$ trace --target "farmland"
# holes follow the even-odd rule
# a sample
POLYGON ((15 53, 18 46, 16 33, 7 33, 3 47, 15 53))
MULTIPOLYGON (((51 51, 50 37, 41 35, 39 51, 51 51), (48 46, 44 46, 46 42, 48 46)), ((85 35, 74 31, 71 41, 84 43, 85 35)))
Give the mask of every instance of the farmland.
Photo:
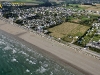
POLYGON ((76 37, 82 36, 90 27, 78 24, 67 22, 62 24, 58 26, 56 26, 54 27, 49 29, 50 33, 51 31, 50 35, 54 37, 63 39, 63 40, 68 42, 72 42, 73 38, 76 37))
POLYGON ((84 8, 86 10, 91 10, 96 11, 100 11, 100 4, 96 4, 95 6, 89 5, 79 5, 79 7, 84 8))

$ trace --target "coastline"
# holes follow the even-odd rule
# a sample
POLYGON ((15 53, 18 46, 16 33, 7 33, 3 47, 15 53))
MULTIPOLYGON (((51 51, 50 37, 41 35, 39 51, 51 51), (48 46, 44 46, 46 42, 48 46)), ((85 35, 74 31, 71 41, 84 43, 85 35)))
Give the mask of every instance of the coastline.
POLYGON ((87 75, 91 75, 91 74, 87 72, 72 64, 64 60, 49 52, 34 45, 20 38, 6 32, 2 30, 0 30, 0 34, 1 33, 9 38, 16 40, 16 41, 21 43, 31 49, 32 49, 36 50, 39 54, 40 53, 46 57, 50 59, 64 67, 70 71, 74 73, 76 74, 74 75, 85 75, 83 74, 87 75))
MULTIPOLYGON (((35 50, 39 51, 41 53, 46 56, 51 58, 55 61, 63 65, 69 66, 67 65, 69 65, 74 68, 78 70, 84 74, 86 75, 90 75, 94 74, 98 75, 100 74, 98 70, 100 69, 99 65, 98 65, 100 62, 99 60, 92 58, 88 56, 86 56, 77 52, 76 52, 73 50, 69 48, 65 48, 59 45, 55 42, 53 42, 51 41, 38 36, 38 35, 33 34, 33 33, 26 30, 24 30, 21 28, 20 27, 8 24, 5 25, 5 22, 4 25, 0 24, 0 32, 4 33, 5 35, 7 34, 8 36, 13 37, 17 40, 19 41, 23 44, 29 47, 30 48, 35 48, 35 50), (91 67, 91 65, 94 65, 90 68, 92 68, 90 71, 88 67, 90 66, 87 67, 86 66, 89 65, 89 64, 87 64, 91 62, 92 61, 95 63, 90 64, 91 67), (94 71, 94 73, 91 71, 96 70, 98 71, 94 71), (81 61, 81 63, 79 64, 77 64, 79 62, 81 61), (72 64, 75 62, 76 64, 72 64), (88 68, 86 70, 85 67, 88 68), (86 60, 81 59, 83 58, 86 60), (90 62, 87 61, 91 60, 90 62), (75 57, 72 56, 76 55, 75 56, 75 57), (9 26, 8 28, 6 27, 9 26), (82 66, 81 68, 79 67, 82 66), (90 73, 91 72, 93 73, 90 73)), ((2 23, 1 21, 0 23, 2 23)), ((80 75, 79 73, 78 75, 80 75)))

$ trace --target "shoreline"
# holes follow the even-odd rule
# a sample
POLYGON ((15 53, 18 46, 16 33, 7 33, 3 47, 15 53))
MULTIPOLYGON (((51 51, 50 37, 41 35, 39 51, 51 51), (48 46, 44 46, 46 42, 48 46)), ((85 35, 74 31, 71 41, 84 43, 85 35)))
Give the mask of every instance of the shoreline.
MULTIPOLYGON (((56 53, 59 55, 57 55, 53 53, 51 52, 53 51, 49 51, 45 50, 48 48, 49 50, 52 49, 56 49, 56 47, 53 46, 58 46, 59 47, 59 45, 55 45, 58 43, 53 43, 55 44, 52 43, 54 45, 51 46, 51 45, 47 47, 46 47, 43 49, 44 46, 42 45, 37 45, 39 44, 43 43, 41 44, 46 43, 45 46, 46 44, 49 45, 48 43, 51 43, 49 40, 45 40, 45 39, 36 35, 35 35, 32 33, 26 30, 21 29, 20 27, 11 25, 6 23, 7 25, 6 26, 4 25, 1 26, 0 24, 0 31, 5 34, 6 34, 11 37, 14 38, 23 44, 27 46, 28 46, 28 47, 33 49, 33 48, 38 51, 44 55, 49 58, 51 58, 58 63, 64 66, 64 65, 73 67, 74 68, 86 75, 92 75, 92 74, 84 69, 79 68, 79 66, 77 66, 77 65, 70 62, 71 61, 66 61, 65 59, 61 59, 63 58, 59 56, 61 55, 64 56, 62 54, 56 53), (20 30, 20 29, 23 31, 20 31, 12 29, 14 27, 20 30), (8 26, 8 25, 12 27, 12 28, 9 27, 8 29, 4 27, 8 26), (33 41, 32 43, 32 37, 35 37, 33 39, 37 41, 33 41), (27 36, 29 37, 25 38, 25 36, 27 36), (41 38, 38 40, 36 39, 41 38), (52 47, 53 47, 55 48, 49 48, 52 47), (28 41, 29 38, 30 41, 28 41), (31 35, 29 36, 27 35, 31 35), (19 33, 20 32, 22 33, 19 33)), ((76 53, 80 55, 80 54, 74 51, 74 55, 76 53)), ((62 49, 63 51, 63 49, 61 46, 60 49, 62 49)), ((63 57, 69 56, 67 55, 63 57)), ((100 73, 96 74, 96 75, 100 75, 98 74, 100 73)), ((69 51, 71 52, 74 50, 69 51)), ((74 58, 72 60, 75 58, 71 57, 72 58, 74 58)), ((86 57, 88 57, 87 55, 86 57)), ((92 57, 91 59, 93 59, 92 57)), ((94 60, 96 60, 95 58, 94 60)))
POLYGON ((8 33, 0 29, 0 33, 1 33, 9 38, 12 39, 16 40, 16 41, 21 43, 31 49, 33 49, 37 51, 37 52, 42 54, 44 56, 57 63, 67 69, 67 70, 73 72, 71 73, 75 73, 75 75, 85 75, 83 74, 88 75, 92 75, 92 74, 87 72, 72 64, 64 60, 49 52, 34 45, 18 37, 8 33), (3 33, 4 33, 5 34, 3 34, 3 33))

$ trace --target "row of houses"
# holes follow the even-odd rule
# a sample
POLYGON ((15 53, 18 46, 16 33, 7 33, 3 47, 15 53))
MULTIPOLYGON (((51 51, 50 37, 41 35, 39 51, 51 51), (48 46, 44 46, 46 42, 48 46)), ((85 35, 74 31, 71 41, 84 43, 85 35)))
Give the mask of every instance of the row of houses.
POLYGON ((100 36, 100 23, 95 23, 92 25, 92 29, 93 29, 97 31, 95 32, 93 37, 92 36, 91 41, 86 45, 89 46, 100 49, 100 39, 99 37, 97 41, 92 40, 94 39, 92 38, 96 37, 100 36))

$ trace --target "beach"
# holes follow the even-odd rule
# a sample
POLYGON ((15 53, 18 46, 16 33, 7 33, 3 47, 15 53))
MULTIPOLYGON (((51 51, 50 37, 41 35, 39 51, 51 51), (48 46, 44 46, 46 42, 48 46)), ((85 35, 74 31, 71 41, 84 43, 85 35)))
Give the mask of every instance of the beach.
POLYGON ((100 60, 94 58, 90 56, 87 56, 83 54, 76 51, 75 50, 68 47, 67 46, 65 47, 59 44, 58 43, 58 42, 46 39, 45 37, 42 37, 38 35, 34 34, 34 33, 24 29, 24 28, 19 27, 15 25, 12 25, 1 20, 0 21, 0 31, 3 32, 6 36, 6 34, 9 35, 11 36, 9 37, 13 37, 15 38, 24 44, 32 48, 33 47, 40 52, 49 57, 53 59, 59 63, 61 63, 63 65, 69 65, 77 70, 77 72, 79 71, 86 75, 100 75, 100 71, 99 73, 100 67, 100 60))

